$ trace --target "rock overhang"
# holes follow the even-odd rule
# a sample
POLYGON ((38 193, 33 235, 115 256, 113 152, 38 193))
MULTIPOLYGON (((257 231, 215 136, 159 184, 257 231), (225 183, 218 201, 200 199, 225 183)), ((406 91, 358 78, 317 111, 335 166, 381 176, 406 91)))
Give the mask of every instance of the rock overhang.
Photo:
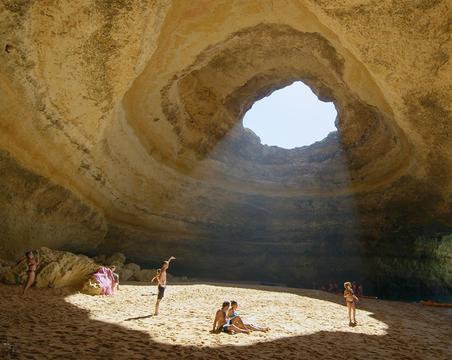
MULTIPOLYGON (((400 237, 407 244, 422 231, 447 231, 450 227, 451 204, 450 109, 448 102, 448 29, 443 13, 448 9, 445 1, 404 6, 386 2, 356 6, 350 3, 294 1, 278 7, 270 2, 158 2, 153 4, 125 2, 111 8, 87 0, 80 3, 63 3, 59 8, 46 3, 6 4, 1 30, 11 51, 2 53, 0 79, 1 148, 8 152, 2 169, 16 169, 2 179, 5 194, 17 186, 17 202, 3 198, 5 249, 47 245, 76 251, 79 236, 84 238, 82 251, 95 251, 100 241, 117 250, 126 250, 142 260, 162 256, 166 249, 178 247, 182 253, 203 253, 194 244, 209 252, 208 242, 227 248, 224 238, 245 244, 265 262, 262 244, 278 253, 288 251, 309 262, 306 250, 324 257, 332 248, 352 250, 357 238, 367 254, 381 254, 377 268, 389 238, 400 237), (241 126, 241 117, 254 101, 298 79, 307 83, 320 98, 336 102, 338 132, 311 146, 289 151, 263 146, 241 126), (19 190, 30 183, 31 172, 43 177, 27 187, 34 193, 19 190), (23 205, 28 210, 21 221, 15 220, 23 205), (394 30, 386 41, 387 29, 394 30), (50 230, 55 228, 56 241, 50 230)), ((299 260, 286 260, 296 268, 299 260)), ((194 269, 198 264, 189 264, 186 269, 194 269)))
MULTIPOLYGON (((347 155, 347 167, 355 173, 349 179, 359 179, 359 187, 364 188, 364 180, 380 184, 382 179, 392 172, 401 172, 402 164, 406 165, 409 148, 408 141, 394 119, 387 102, 381 111, 376 105, 366 103, 353 88, 353 83, 344 79, 346 60, 326 39, 317 33, 306 33, 285 25, 264 23, 237 32, 220 42, 204 49, 190 65, 174 74, 162 88, 154 88, 150 80, 147 88, 145 79, 138 79, 137 90, 132 84, 129 97, 126 93, 124 104, 130 125, 139 131, 144 147, 160 153, 161 158, 170 166, 183 168, 187 172, 209 156, 224 141, 236 146, 228 146, 235 164, 240 160, 265 166, 265 162, 272 163, 274 173, 284 173, 287 179, 287 170, 278 171, 278 166, 287 167, 296 162, 293 172, 299 172, 303 164, 304 153, 309 153, 309 149, 305 148, 286 153, 286 160, 279 149, 264 148, 245 132, 240 123, 245 112, 258 100, 276 90, 298 80, 304 81, 323 100, 334 101, 338 111, 337 125, 340 131, 336 151, 347 155), (146 101, 137 104, 137 99, 147 99, 151 96, 160 99, 160 104, 150 109, 146 101), (172 143, 156 146, 155 137, 161 138, 163 127, 172 143), (385 158, 384 166, 371 164, 379 158, 385 158), (276 157, 278 162, 272 161, 276 157)), ((360 83, 366 81, 374 88, 373 101, 382 95, 369 73, 367 79, 359 78, 360 83)), ((361 69, 354 70, 355 60, 348 72, 366 72, 361 69)), ((243 181, 252 180, 247 173, 243 181)), ((345 161, 336 154, 337 161, 345 161)), ((309 170, 303 172, 304 176, 309 175, 309 170)), ((318 187, 325 187, 326 181, 318 187)), ((330 162, 324 166, 332 167, 330 162)), ((290 180, 286 183, 297 183, 290 180)))

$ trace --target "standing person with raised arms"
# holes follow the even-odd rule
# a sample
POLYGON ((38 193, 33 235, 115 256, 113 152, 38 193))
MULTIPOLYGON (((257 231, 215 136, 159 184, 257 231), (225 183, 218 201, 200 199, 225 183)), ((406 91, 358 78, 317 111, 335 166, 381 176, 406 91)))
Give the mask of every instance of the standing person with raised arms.
POLYGON ((164 261, 162 266, 160 270, 159 268, 156 275, 152 280, 152 282, 157 281, 158 290, 158 294, 156 303, 155 307, 155 311, 154 316, 158 315, 159 307, 161 301, 164 296, 165 288, 166 290, 167 278, 167 274, 166 272, 168 269, 171 261, 176 259, 175 257, 171 256, 168 260, 164 261))

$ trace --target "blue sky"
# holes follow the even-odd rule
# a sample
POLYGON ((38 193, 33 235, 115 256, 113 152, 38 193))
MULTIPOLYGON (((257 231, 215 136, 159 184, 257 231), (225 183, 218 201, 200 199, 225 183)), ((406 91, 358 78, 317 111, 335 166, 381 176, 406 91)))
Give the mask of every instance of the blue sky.
POLYGON ((244 115, 243 122, 244 126, 252 130, 260 137, 262 144, 273 145, 288 149, 305 145, 309 145, 326 137, 329 132, 336 131, 334 124, 336 115, 336 111, 332 102, 321 102, 308 86, 298 81, 282 89, 275 91, 269 96, 256 102, 248 112, 244 115))

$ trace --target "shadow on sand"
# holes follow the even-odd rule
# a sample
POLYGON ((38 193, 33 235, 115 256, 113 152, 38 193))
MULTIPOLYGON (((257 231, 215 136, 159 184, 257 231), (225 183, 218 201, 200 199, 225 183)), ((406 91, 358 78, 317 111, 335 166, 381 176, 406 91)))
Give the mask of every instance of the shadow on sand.
MULTIPOLYGON (((421 328, 422 321, 412 322, 408 325, 403 323, 403 319, 391 317, 380 311, 377 302, 368 303, 364 302, 359 307, 373 313, 375 318, 388 325, 387 334, 383 336, 369 335, 347 332, 336 332, 324 331, 304 336, 285 337, 274 341, 258 343, 250 346, 237 346, 205 347, 174 345, 155 342, 148 333, 129 329, 119 325, 91 319, 88 311, 79 308, 65 301, 64 297, 69 294, 52 290, 32 290, 26 302, 20 299, 18 287, 0 285, 0 339, 4 346, 0 357, 23 359, 160 359, 172 357, 176 359, 271 359, 361 359, 448 359, 452 358, 452 348, 450 334, 452 333, 451 318, 441 318, 442 315, 435 311, 422 309, 425 314, 425 328, 421 328), (45 295, 46 306, 52 307, 53 311, 42 311, 43 304, 40 300, 45 295), (439 330, 438 323, 450 330, 447 334, 439 330), (401 327, 405 327, 405 332, 395 331, 401 327), (52 296, 46 296, 44 292, 52 292, 52 296), (6 346, 13 346, 13 350, 7 350, 6 346), (408 327, 410 336, 405 336, 408 327), (409 327, 420 326, 414 330, 409 327)), ((334 295, 327 295, 327 301, 342 303, 342 299, 334 295)), ((125 319, 127 320, 144 319, 151 315, 125 319)), ((277 288, 268 288, 268 291, 283 291, 277 288)), ((318 298, 325 301, 325 296, 319 294, 318 298)), ((407 304, 413 307, 413 315, 416 311, 416 306, 407 304)), ((312 292, 311 298, 316 298, 315 292, 312 292)), ((241 343, 238 335, 237 344, 241 343)))

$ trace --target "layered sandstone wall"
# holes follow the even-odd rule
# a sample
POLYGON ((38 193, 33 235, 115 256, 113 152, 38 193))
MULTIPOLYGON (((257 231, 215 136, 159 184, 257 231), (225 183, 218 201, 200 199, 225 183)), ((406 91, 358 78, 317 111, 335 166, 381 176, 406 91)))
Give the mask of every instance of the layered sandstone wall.
POLYGON ((305 0, 117 1, 85 0, 81 1, 4 1, 0 7, 0 208, 1 256, 14 257, 27 248, 45 246, 95 254, 99 248, 125 252, 133 261, 156 265, 171 252, 177 252, 180 272, 222 278, 244 278, 302 284, 355 276, 380 289, 404 282, 409 292, 427 288, 448 290, 452 285, 450 239, 447 235, 452 232, 452 149, 450 105, 451 86, 450 43, 450 10, 447 1, 311 1, 305 0), (261 145, 257 137, 242 127, 241 118, 253 102, 297 80, 305 81, 323 101, 334 101, 338 114, 336 122, 338 132, 311 146, 290 150, 261 145), (280 280, 279 268, 287 269, 280 280))

